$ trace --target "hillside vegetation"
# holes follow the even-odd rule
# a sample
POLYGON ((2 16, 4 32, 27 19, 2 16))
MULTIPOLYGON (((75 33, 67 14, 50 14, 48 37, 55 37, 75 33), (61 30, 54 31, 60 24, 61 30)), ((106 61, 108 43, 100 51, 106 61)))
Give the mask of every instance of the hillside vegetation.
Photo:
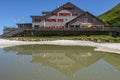
POLYGON ((104 20, 105 24, 105 25, 114 26, 120 26, 120 3, 117 5, 116 6, 105 13, 100 15, 101 16, 98 16, 99 19, 104 20))

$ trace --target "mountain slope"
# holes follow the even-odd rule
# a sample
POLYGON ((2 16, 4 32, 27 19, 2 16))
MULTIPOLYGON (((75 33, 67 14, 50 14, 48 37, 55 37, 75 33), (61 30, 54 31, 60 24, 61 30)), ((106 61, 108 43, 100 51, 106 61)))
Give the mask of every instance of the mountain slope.
POLYGON ((120 3, 113 8, 105 13, 100 15, 101 16, 98 16, 99 19, 104 20, 104 21, 106 25, 115 26, 120 26, 120 3))

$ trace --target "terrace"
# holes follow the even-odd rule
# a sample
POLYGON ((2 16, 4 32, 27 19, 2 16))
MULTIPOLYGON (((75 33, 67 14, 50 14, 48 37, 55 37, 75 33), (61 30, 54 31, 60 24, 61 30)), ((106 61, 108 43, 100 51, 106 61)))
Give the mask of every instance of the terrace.
POLYGON ((45 36, 49 35, 53 35, 51 34, 56 35, 64 35, 62 36, 71 35, 95 35, 95 34, 99 35, 103 35, 106 34, 104 35, 116 36, 120 36, 120 27, 109 27, 97 28, 94 26, 93 26, 90 28, 82 28, 84 27, 80 28, 81 27, 77 28, 67 28, 62 26, 60 27, 55 27, 57 28, 49 27, 35 28, 30 27, 28 28, 5 28, 4 31, 4 35, 3 33, 2 37, 14 37, 19 35, 20 36, 24 36, 22 35, 27 36, 28 36, 29 33, 29 36, 33 36, 34 34, 34 36, 38 35, 36 36, 47 35, 45 36))

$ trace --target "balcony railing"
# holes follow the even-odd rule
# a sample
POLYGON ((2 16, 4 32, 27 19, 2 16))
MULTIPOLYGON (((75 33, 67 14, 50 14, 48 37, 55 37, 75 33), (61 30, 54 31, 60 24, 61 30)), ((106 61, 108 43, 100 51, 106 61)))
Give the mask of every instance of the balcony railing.
POLYGON ((106 27, 102 28, 21 28, 24 30, 34 30, 41 31, 39 30, 46 31, 54 31, 58 30, 61 31, 65 30, 72 31, 120 31, 120 27, 106 27))

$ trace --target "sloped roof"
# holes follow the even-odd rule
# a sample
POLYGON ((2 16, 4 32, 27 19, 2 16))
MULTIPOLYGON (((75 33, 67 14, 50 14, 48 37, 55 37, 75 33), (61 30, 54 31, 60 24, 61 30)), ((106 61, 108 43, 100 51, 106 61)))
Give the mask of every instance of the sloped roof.
POLYGON ((32 23, 16 23, 16 25, 32 25, 32 23))
MULTIPOLYGON (((67 5, 71 5, 77 9, 84 12, 84 11, 76 6, 70 2, 67 2, 67 3, 63 5, 58 8, 54 9, 56 10, 51 11, 52 12, 56 12, 60 10, 61 10, 62 7, 67 5)), ((49 13, 44 16, 36 16, 36 17, 46 18, 51 16, 51 13, 49 11, 49 13)), ((31 16, 31 17, 35 17, 35 16, 31 16)))
POLYGON ((84 12, 84 13, 75 18, 65 24, 68 24, 76 20, 78 19, 76 18, 78 18, 85 15, 86 14, 90 15, 95 18, 99 21, 103 23, 105 23, 103 21, 99 19, 95 16, 88 12, 84 12))
MULTIPOLYGON (((67 2, 67 3, 54 10, 50 12, 56 12, 60 10, 63 6, 67 5, 71 5, 75 7, 77 9, 84 12, 84 11, 76 6, 70 2, 67 2)), ((46 17, 48 17, 52 15, 50 13, 45 16, 46 17)))
POLYGON ((42 14, 48 14, 52 12, 50 11, 46 11, 42 12, 42 14))

